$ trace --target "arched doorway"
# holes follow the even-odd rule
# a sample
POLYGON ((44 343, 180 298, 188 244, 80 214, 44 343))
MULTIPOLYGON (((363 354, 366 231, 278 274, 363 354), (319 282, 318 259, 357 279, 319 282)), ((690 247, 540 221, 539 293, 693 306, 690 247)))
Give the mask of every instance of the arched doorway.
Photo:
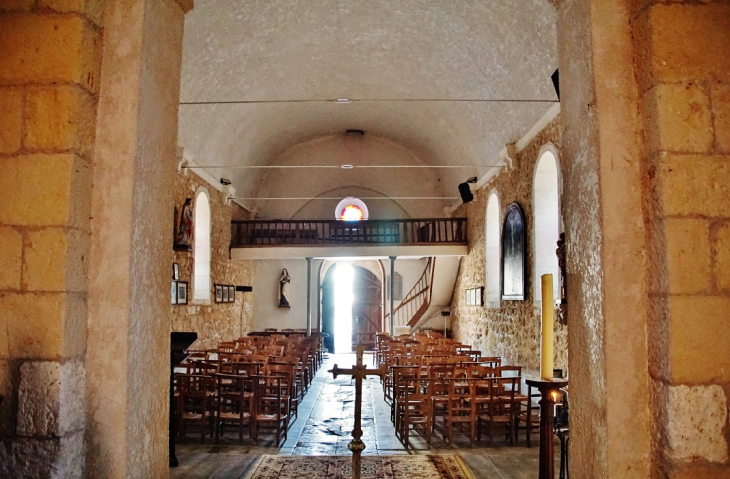
MULTIPOLYGON (((348 316, 351 323, 350 341, 353 348, 359 341, 371 348, 374 344, 375 333, 382 330, 382 310, 383 280, 367 268, 353 263, 352 268, 353 272, 350 286, 352 293, 351 311, 348 316)), ((337 277, 337 265, 347 263, 335 263, 326 270, 322 284, 321 309, 321 320, 324 346, 331 352, 335 351, 337 342, 336 337, 338 333, 337 321, 342 319, 337 309, 338 286, 342 286, 337 277)))

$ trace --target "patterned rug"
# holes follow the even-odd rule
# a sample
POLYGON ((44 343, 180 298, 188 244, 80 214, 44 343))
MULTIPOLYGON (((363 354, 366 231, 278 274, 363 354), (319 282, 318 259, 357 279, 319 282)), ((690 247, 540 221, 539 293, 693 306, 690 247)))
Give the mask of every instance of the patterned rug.
MULTIPOLYGON (((395 456, 362 456, 361 479, 389 478, 389 479, 474 479, 471 473, 459 455, 399 455, 395 456)), ((264 455, 257 468, 250 479, 348 479, 352 478, 351 456, 296 456, 264 455)))

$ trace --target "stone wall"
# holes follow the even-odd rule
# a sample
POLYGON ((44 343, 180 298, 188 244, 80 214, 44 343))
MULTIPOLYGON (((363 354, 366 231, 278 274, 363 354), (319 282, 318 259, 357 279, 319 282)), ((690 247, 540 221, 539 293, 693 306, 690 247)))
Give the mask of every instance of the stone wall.
MULTIPOLYGON (((174 251, 174 262, 179 264, 180 280, 189 282, 188 305, 170 305, 172 331, 193 331, 198 333, 198 341, 194 344, 194 348, 216 348, 219 341, 229 341, 240 337, 253 329, 252 295, 259 292, 249 293, 236 292, 236 303, 215 303, 214 288, 211 294, 211 301, 207 304, 196 304, 193 298, 193 252, 174 251)), ((170 226, 174 229, 179 219, 180 209, 189 196, 194 202, 196 193, 200 187, 205 187, 209 195, 211 219, 211 289, 216 284, 239 285, 253 286, 254 277, 254 261, 231 261, 229 253, 231 234, 231 221, 249 219, 249 213, 235 203, 225 204, 226 194, 216 189, 189 169, 183 169, 175 178, 173 201, 175 224, 170 226)))
MULTIPOLYGON (((534 248, 532 230, 534 224, 532 182, 540 148, 549 142, 559 149, 560 145, 559 121, 555 119, 548 124, 526 147, 518 152, 514 167, 503 171, 484 185, 475 195, 474 201, 462 206, 453 213, 455 217, 468 217, 469 255, 463 258, 456 284, 452 308, 452 326, 454 337, 481 350, 483 354, 504 357, 504 363, 519 365, 534 374, 539 372, 540 362, 540 332, 541 312, 534 302, 535 294, 540 295, 540 288, 535 289, 532 271, 534 248), (496 191, 499 199, 501 225, 511 202, 518 202, 522 208, 525 216, 527 232, 526 257, 527 267, 526 271, 527 285, 525 301, 501 301, 499 309, 483 306, 466 306, 465 291, 469 288, 486 286, 485 235, 486 208, 488 197, 492 191, 496 191)), ((555 367, 564 369, 567 373, 568 363, 567 340, 567 327, 555 323, 555 367)))
POLYGON ((81 477, 84 463, 85 404, 84 400, 88 258, 90 229, 91 168, 93 163, 95 117, 99 88, 102 19, 101 2, 56 2, 44 0, 0 2, 0 191, 0 388, 3 399, 0 409, 0 477, 81 477))
POLYGON ((730 332, 728 325, 730 302, 730 61, 726 53, 730 47, 730 3, 721 1, 668 3, 647 0, 633 14, 639 69, 638 84, 645 140, 648 196, 646 218, 649 242, 651 316, 649 333, 650 369, 655 427, 654 441, 656 473, 663 477, 730 477, 728 398, 730 391, 730 332))

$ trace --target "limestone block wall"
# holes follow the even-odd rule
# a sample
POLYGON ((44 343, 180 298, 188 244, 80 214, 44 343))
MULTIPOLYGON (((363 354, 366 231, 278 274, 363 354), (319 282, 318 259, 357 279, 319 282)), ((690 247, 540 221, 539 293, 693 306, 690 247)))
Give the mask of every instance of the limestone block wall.
MULTIPOLYGON (((198 341, 194 344, 194 348, 215 348, 220 341, 234 340, 252 330, 253 312, 252 307, 253 295, 259 293, 258 288, 246 293, 236 292, 236 303, 215 303, 213 289, 210 304, 196 304, 193 300, 192 288, 193 284, 193 252, 174 251, 174 261, 179 264, 180 280, 189 282, 188 305, 170 305, 171 331, 193 331, 198 333, 198 341)), ((173 204, 169 207, 175 210, 175 223, 170 227, 175 228, 179 220, 180 210, 186 198, 190 197, 195 201, 196 192, 201 186, 207 189, 210 202, 211 224, 211 289, 216 284, 239 285, 253 286, 254 276, 254 261, 230 261, 231 221, 249 219, 249 213, 235 203, 225 204, 226 194, 218 190, 195 174, 193 170, 176 174, 173 195, 173 204)))
MULTIPOLYGON (((532 233, 534 223, 533 192, 532 180, 540 148, 549 142, 559 149, 560 143, 559 120, 554 118, 523 150, 518 152, 515 167, 503 171, 483 186, 475 195, 474 201, 462 206, 454 212, 454 216, 464 216, 468 217, 469 254, 463 258, 456 284, 452 308, 451 326, 456 339, 480 349, 484 355, 495 355, 503 357, 504 364, 520 365, 532 374, 540 371, 540 310, 534 304, 535 295, 540 295, 540 288, 533 285, 532 272, 534 247, 532 233), (527 268, 527 286, 525 301, 502 301, 499 308, 466 305, 466 289, 486 286, 485 239, 485 222, 488 197, 494 190, 498 194, 500 210, 500 225, 503 221, 509 204, 517 201, 524 210, 527 232, 526 256, 527 268)), ((555 367, 568 370, 567 327, 556 323, 555 330, 555 367)))
POLYGON ((650 1, 636 11, 633 18, 639 66, 638 87, 642 102, 648 178, 647 221, 649 225, 651 316, 650 327, 650 367, 656 427, 654 442, 657 473, 665 477, 728 477, 730 473, 728 398, 730 391, 730 332, 728 324, 730 301, 730 60, 725 53, 730 47, 730 6, 727 2, 669 3, 650 1))
POLYGON ((82 477, 84 460, 85 399, 84 401, 87 292, 87 265, 90 229, 91 169, 99 85, 102 23, 101 2, 60 2, 43 0, 0 2, 0 182, 0 357, 0 393, 4 398, 0 410, 0 477, 82 477))

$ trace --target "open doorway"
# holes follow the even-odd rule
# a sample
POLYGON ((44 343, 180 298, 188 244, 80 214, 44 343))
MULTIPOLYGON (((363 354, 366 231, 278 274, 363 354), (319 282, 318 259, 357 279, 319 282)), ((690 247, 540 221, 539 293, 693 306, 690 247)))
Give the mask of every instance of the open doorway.
POLYGON ((354 269, 352 265, 348 263, 337 263, 334 268, 335 292, 335 303, 334 340, 335 353, 348 353, 352 351, 353 321, 353 289, 354 269))
POLYGON ((382 331, 383 293, 383 280, 375 266, 366 261, 360 262, 339 261, 325 266, 321 293, 321 322, 324 335, 324 344, 328 351, 340 353, 352 351, 355 345, 360 342, 371 348, 374 344, 376 332, 382 331))

